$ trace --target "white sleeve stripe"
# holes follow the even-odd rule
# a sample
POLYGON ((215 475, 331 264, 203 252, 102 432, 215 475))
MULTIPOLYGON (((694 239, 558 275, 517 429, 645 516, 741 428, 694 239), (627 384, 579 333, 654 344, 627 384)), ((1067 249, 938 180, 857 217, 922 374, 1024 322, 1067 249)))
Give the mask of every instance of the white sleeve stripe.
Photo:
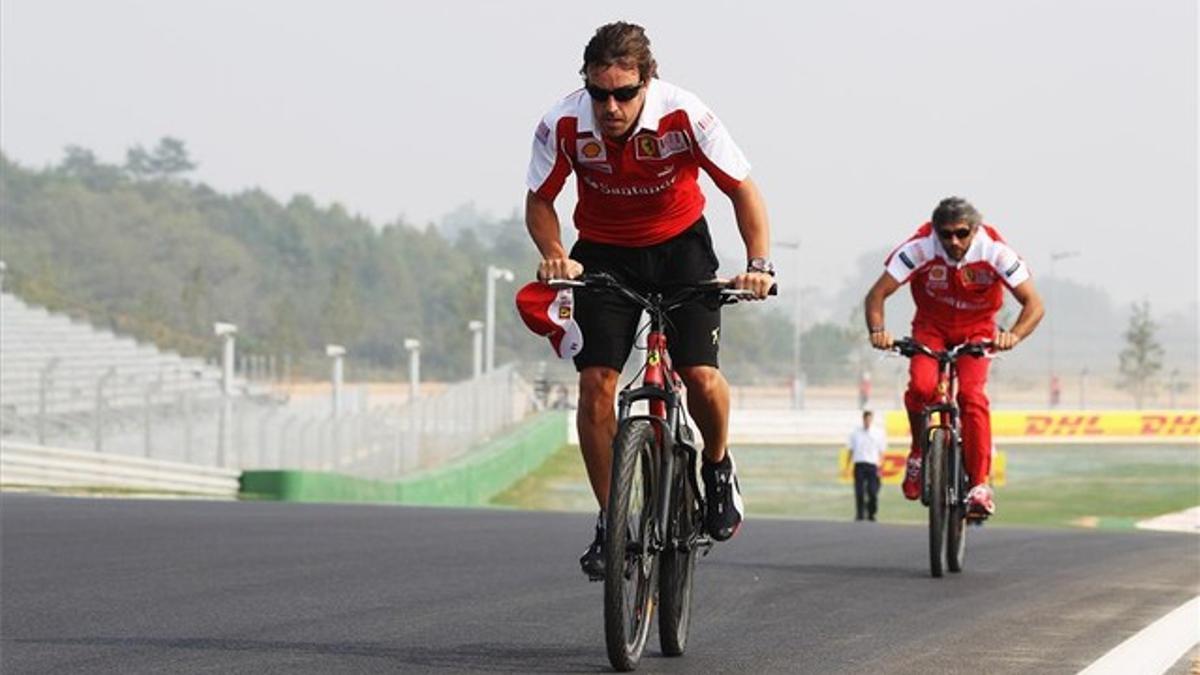
POLYGON ((1011 247, 999 242, 995 242, 993 251, 989 258, 989 263, 1002 281, 1009 287, 1016 287, 1030 278, 1028 267, 1024 260, 1019 257, 1011 247))
POLYGON ((700 150, 709 161, 732 179, 739 181, 744 180, 750 171, 750 164, 727 130, 710 111, 701 120, 692 122, 692 132, 700 150), (705 130, 703 123, 708 120, 709 127, 705 130))
POLYGON ((913 257, 913 247, 919 243, 910 241, 896 249, 885 265, 885 269, 896 281, 903 283, 909 279, 919 266, 917 261, 913 257))
POLYGON ((555 165, 557 149, 557 124, 552 120, 543 119, 539 124, 532 140, 531 155, 526 182, 528 188, 535 192, 539 190, 550 175, 555 165))

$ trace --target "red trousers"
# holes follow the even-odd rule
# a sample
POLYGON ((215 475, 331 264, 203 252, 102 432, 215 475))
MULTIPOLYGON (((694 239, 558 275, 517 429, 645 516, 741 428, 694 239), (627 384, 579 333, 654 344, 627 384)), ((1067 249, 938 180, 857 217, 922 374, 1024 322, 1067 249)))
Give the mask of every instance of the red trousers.
MULTIPOLYGON (((960 411, 963 442, 964 467, 973 486, 987 481, 990 471, 992 444, 989 403, 986 388, 990 359, 963 355, 957 362, 958 380, 957 400, 960 411)), ((905 396, 905 404, 913 433, 913 449, 919 452, 921 433, 921 411, 927 405, 934 403, 937 397, 938 362, 930 357, 918 354, 913 356, 910 362, 910 381, 905 396)), ((941 351, 957 344, 993 338, 994 328, 978 329, 955 334, 927 325, 913 325, 913 339, 936 351, 941 351)))

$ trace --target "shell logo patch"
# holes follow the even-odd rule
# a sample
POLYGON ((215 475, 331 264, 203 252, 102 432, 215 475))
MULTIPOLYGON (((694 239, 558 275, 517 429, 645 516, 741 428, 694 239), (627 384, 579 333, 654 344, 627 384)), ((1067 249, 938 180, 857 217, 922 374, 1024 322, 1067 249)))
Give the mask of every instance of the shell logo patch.
POLYGON ((594 138, 589 137, 577 139, 577 156, 579 161, 584 162, 601 162, 606 160, 606 153, 604 144, 594 138))

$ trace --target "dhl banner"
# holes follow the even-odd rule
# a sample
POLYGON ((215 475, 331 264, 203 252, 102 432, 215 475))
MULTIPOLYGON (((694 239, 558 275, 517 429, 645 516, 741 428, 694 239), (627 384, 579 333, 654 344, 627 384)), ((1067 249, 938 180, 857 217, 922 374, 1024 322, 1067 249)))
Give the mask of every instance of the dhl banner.
MULTIPOLYGON (((1099 441, 1164 442, 1200 442, 1200 411, 992 411, 991 416, 993 438, 998 441, 1021 442, 1086 442, 1099 441)), ((885 418, 889 438, 909 436, 908 416, 902 411, 888 411, 885 418)))
MULTIPOLYGON (((901 484, 904 474, 908 448, 899 449, 889 449, 883 453, 880 464, 881 484, 901 484)), ((1004 452, 994 452, 992 459, 991 474, 991 484, 1001 486, 1006 485, 1006 458, 1004 452)), ((851 456, 849 449, 844 449, 839 455, 839 482, 849 484, 853 482, 853 466, 850 460, 851 456)))

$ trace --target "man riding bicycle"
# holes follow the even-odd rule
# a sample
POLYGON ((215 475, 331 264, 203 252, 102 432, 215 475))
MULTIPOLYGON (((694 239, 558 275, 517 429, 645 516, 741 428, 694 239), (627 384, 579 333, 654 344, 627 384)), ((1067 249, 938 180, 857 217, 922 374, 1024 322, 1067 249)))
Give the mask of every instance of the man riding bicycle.
MULTIPOLYGON (((884 301, 904 283, 910 282, 917 310, 912 323, 912 338, 937 352, 959 344, 990 340, 997 350, 1010 350, 1033 331, 1044 315, 1043 303, 1034 286, 1027 264, 1005 243, 996 229, 983 223, 980 213, 965 199, 954 197, 941 200, 928 221, 887 257, 884 271, 865 297, 865 316, 871 345, 878 349, 892 349, 894 342, 884 323, 884 301), (1005 286, 1023 307, 1011 329, 996 328, 995 317, 1002 305, 1005 286)), ((992 448, 989 403, 985 390, 990 361, 982 358, 966 358, 957 362, 959 390, 957 398, 962 417, 964 465, 969 478, 968 509, 973 515, 987 517, 995 512, 994 495, 988 482, 992 448)), ((922 409, 937 398, 938 362, 919 353, 910 360, 910 382, 904 398, 913 438, 902 489, 906 499, 916 500, 921 494, 921 442, 924 435, 922 409)))
MULTIPOLYGON (((759 299, 766 297, 775 271, 769 260, 769 234, 765 205, 749 174, 748 162, 718 118, 694 94, 657 79, 657 66, 642 26, 619 22, 600 27, 584 49, 583 86, 555 105, 536 128, 527 180, 526 225, 541 255, 538 279, 575 278, 583 272, 606 272, 631 285, 645 290, 715 278, 718 262, 703 213, 705 201, 697 181, 701 167, 732 202, 749 261, 747 272, 734 278, 734 287, 751 290, 759 299), (553 203, 570 172, 576 175, 578 202, 573 216, 579 239, 568 255, 562 243, 559 222, 553 203)), ((574 299, 574 318, 582 335, 582 345, 575 357, 580 391, 577 426, 589 480, 601 508, 594 539, 580 560, 584 572, 592 579, 603 578, 604 515, 608 497, 616 419, 614 406, 618 377, 632 347, 641 310, 618 297, 581 291, 574 299)), ((673 363, 686 385, 688 409, 704 440, 703 475, 707 500, 705 524, 714 540, 732 538, 742 520, 742 506, 733 460, 726 448, 729 405, 729 386, 718 369, 720 308, 693 301, 671 312, 667 332, 673 363)))

